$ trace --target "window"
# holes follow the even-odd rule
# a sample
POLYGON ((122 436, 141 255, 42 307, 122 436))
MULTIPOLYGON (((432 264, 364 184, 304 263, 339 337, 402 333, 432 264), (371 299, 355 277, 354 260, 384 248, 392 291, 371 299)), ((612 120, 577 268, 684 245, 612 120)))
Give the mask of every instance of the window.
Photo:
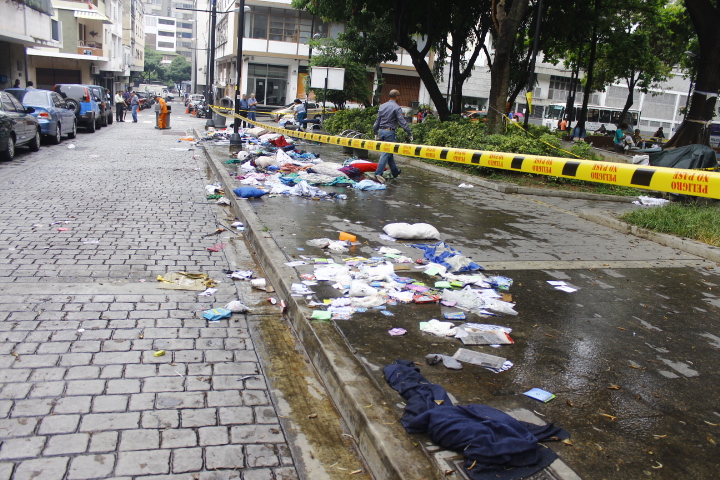
POLYGON ((174 43, 170 42, 158 42, 158 47, 163 48, 175 48, 174 43))
POLYGON ((192 23, 178 23, 177 27, 180 28, 188 29, 192 30, 193 26, 192 27, 192 23))
POLYGON ((15 107, 10 98, 10 95, 4 92, 0 93, 0 99, 2 103, 2 108, 4 111, 13 112, 15 111, 15 107))
POLYGON ((171 32, 162 31, 158 31, 158 35, 160 36, 169 37, 174 37, 175 35, 171 32))
POLYGON ((54 41, 60 41, 60 22, 56 20, 51 20, 52 24, 51 28, 52 30, 52 36, 51 36, 54 41))
POLYGON ((306 43, 310 34, 310 30, 313 29, 313 33, 328 37, 329 25, 323 22, 317 16, 314 20, 311 14, 295 10, 264 7, 253 7, 253 12, 245 15, 249 16, 246 26, 245 36, 249 38, 266 39, 287 42, 297 42, 306 43))
POLYGON ((158 21, 159 24, 168 25, 175 25, 175 21, 173 20, 160 18, 158 21))

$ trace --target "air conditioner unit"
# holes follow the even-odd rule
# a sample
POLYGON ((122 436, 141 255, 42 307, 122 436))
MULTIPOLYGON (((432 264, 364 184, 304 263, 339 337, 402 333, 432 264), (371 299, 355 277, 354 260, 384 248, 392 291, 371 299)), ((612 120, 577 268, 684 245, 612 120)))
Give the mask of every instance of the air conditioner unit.
POLYGON ((97 66, 93 65, 92 67, 91 65, 91 73, 94 75, 96 75, 100 74, 100 70, 99 66, 97 66))
POLYGON ((538 100, 547 98, 547 91, 544 89, 540 87, 536 87, 534 90, 533 94, 533 98, 538 100))

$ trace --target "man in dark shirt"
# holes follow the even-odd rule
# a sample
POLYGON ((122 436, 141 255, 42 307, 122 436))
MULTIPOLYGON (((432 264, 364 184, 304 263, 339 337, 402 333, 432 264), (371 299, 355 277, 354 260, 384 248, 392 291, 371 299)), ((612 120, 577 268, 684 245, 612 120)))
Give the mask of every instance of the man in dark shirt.
MULTIPOLYGON (((411 129, 404 117, 401 107, 397 104, 396 100, 400 95, 399 91, 394 89, 389 92, 390 100, 382 104, 379 109, 378 115, 373 127, 376 139, 387 142, 397 142, 396 131, 398 124, 408 133, 410 142, 413 140, 411 129)), ((378 165, 375 176, 376 180, 381 183, 385 183, 385 178, 382 176, 387 164, 390 168, 393 178, 397 177, 401 174, 401 170, 397 167, 392 153, 383 152, 381 156, 378 165)))

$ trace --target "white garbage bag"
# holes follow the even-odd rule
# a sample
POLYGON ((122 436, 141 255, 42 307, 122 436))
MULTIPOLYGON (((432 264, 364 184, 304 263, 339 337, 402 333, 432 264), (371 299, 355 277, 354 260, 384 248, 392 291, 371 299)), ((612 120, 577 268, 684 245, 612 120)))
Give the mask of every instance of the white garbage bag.
POLYGON ((425 223, 407 224, 409 223, 391 223, 382 228, 387 235, 396 239, 406 239, 410 240, 417 239, 439 239, 440 237, 439 231, 432 225, 425 223))

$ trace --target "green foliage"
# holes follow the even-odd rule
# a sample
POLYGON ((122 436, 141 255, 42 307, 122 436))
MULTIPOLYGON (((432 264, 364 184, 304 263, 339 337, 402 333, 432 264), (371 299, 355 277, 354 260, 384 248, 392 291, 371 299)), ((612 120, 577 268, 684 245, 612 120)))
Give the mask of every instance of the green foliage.
POLYGON ((167 70, 165 66, 161 64, 163 55, 161 53, 146 46, 145 51, 144 70, 141 76, 145 82, 165 82, 167 79, 167 70))
POLYGON ((626 213, 621 217, 624 221, 640 227, 701 241, 714 246, 720 246, 720 208, 712 205, 688 204, 671 203, 665 206, 634 210, 626 213))
POLYGON ((189 81, 191 78, 192 65, 188 62, 184 56, 180 55, 176 56, 167 68, 167 77, 174 83, 179 83, 183 81, 189 81))
POLYGON ((373 137, 373 125, 378 114, 379 106, 369 108, 345 110, 339 111, 325 121, 324 128, 333 135, 337 135, 346 130, 351 130, 367 134, 368 136, 373 137))

